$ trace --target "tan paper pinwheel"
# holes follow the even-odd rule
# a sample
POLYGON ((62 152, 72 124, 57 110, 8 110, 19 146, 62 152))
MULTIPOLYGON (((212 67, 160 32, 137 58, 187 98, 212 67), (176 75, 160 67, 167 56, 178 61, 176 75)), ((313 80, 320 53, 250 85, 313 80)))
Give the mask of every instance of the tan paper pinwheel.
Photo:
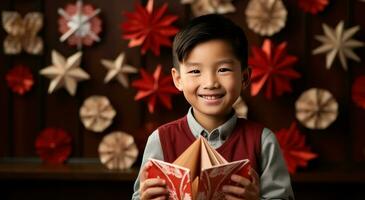
POLYGON ((183 4, 191 4, 191 9, 193 13, 194 16, 199 16, 212 13, 223 14, 235 12, 236 10, 233 4, 232 3, 233 0, 181 0, 182 5, 183 4))
POLYGON ((276 33, 280 31, 285 25, 287 16, 287 11, 282 1, 283 0, 250 0, 245 11, 247 24, 250 29, 262 36, 271 36, 276 33))
POLYGON ((246 104, 240 96, 233 105, 233 107, 235 111, 238 118, 247 118, 247 113, 248 109, 246 104))
POLYGON ((296 107, 296 116, 299 121, 306 127, 310 129, 325 129, 331 124, 335 121, 338 115, 338 104, 334 97, 333 97, 329 91, 322 89, 312 88, 302 93, 295 105, 296 107))
POLYGON ((138 71, 137 69, 125 63, 126 61, 125 54, 123 51, 114 61, 102 59, 101 61, 102 65, 107 68, 108 72, 106 76, 105 75, 104 83, 108 83, 111 80, 115 78, 116 79, 126 88, 130 87, 129 86, 128 76, 126 76, 130 73, 137 73, 138 71))
POLYGON ((360 30, 360 26, 355 26, 346 30, 344 28, 344 22, 340 21, 335 29, 330 28, 326 23, 322 25, 325 35, 320 35, 316 36, 317 40, 323 43, 322 45, 317 48, 313 50, 313 54, 317 54, 326 53, 326 66, 328 70, 331 67, 336 56, 338 54, 342 67, 346 70, 348 69, 347 62, 347 58, 360 62, 361 60, 353 51, 354 48, 363 47, 365 43, 352 39, 352 37, 356 32, 360 30))
POLYGON ((23 50, 30 54, 37 55, 41 54, 43 50, 43 42, 41 38, 37 36, 38 32, 39 32, 43 25, 43 15, 38 12, 33 12, 27 13, 23 20, 18 12, 2 11, 2 23, 3 27, 8 34, 4 41, 4 53, 12 55, 18 54, 23 50))
POLYGON ((81 120, 86 129, 96 132, 100 132, 104 131, 107 127, 109 127, 112 122, 112 121, 116 114, 116 112, 110 103, 107 97, 94 95, 86 99, 81 107, 79 112, 81 120))
POLYGON ((138 150, 136 145, 134 142, 134 138, 130 135, 124 132, 117 131, 109 134, 105 136, 100 143, 98 149, 100 161, 109 169, 119 169, 121 170, 130 168, 136 160, 138 154, 138 150))
POLYGON ((53 49, 52 54, 52 65, 40 71, 40 74, 45 76, 51 80, 48 91, 50 94, 54 91, 64 86, 69 93, 69 94, 73 96, 76 94, 77 86, 77 82, 89 79, 91 77, 85 71, 80 68, 81 59, 82 53, 78 52, 66 59, 59 53, 53 49))

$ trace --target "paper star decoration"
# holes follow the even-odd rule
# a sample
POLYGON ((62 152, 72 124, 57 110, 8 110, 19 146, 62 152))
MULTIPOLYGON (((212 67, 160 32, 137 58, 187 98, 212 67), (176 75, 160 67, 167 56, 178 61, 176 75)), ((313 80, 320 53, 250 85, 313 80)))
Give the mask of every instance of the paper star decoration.
POLYGON ((106 76, 105 75, 104 83, 108 83, 111 80, 115 78, 126 88, 130 87, 129 86, 129 83, 127 74, 132 73, 136 73, 139 71, 138 70, 130 65, 128 65, 124 62, 126 62, 125 53, 121 53, 114 61, 102 59, 101 63, 102 63, 103 66, 107 68, 108 72, 106 76))
POLYGON ((43 50, 43 40, 39 37, 37 35, 43 25, 43 15, 38 12, 33 12, 27 13, 23 20, 18 12, 2 11, 2 24, 5 30, 8 34, 4 41, 4 53, 13 55, 20 53, 23 48, 26 52, 30 54, 37 55, 41 54, 43 50))
POLYGON ((6 75, 5 79, 6 79, 8 85, 13 92, 22 95, 29 91, 32 87, 34 83, 33 75, 32 74, 30 68, 25 66, 19 65, 20 66, 16 66, 10 70, 9 71, 6 75))
POLYGON ((295 104, 296 110, 296 117, 301 124, 310 129, 325 129, 335 121, 338 115, 338 103, 329 91, 322 89, 316 88, 312 88, 304 92, 303 92, 296 102, 295 104))
POLYGON ((365 76, 360 76, 356 78, 354 84, 353 82, 352 91, 352 99, 356 104, 357 105, 362 108, 365 109, 365 76))
POLYGON ((164 3, 163 6, 156 10, 153 9, 153 0, 149 0, 145 8, 139 4, 136 5, 136 12, 129 12, 125 13, 126 18, 127 16, 127 21, 121 24, 121 27, 124 33, 122 38, 125 39, 130 40, 128 47, 132 47, 141 46, 141 53, 145 54, 150 48, 155 55, 160 55, 160 46, 164 46, 171 47, 172 43, 169 38, 170 37, 175 35, 179 30, 171 25, 171 24, 179 18, 175 15, 165 15, 167 8, 167 3, 164 3))
POLYGON ((262 36, 271 36, 276 33, 280 31, 285 25, 287 16, 287 11, 282 1, 280 0, 250 0, 246 8, 245 15, 246 13, 246 20, 249 28, 256 33, 260 34, 262 36))
POLYGON ((353 48, 363 47, 364 43, 351 38, 360 28, 359 26, 355 26, 344 31, 344 22, 340 21, 335 29, 330 28, 326 23, 322 25, 325 35, 318 35, 314 38, 323 43, 322 45, 312 51, 314 55, 324 53, 326 53, 326 65, 327 69, 330 69, 337 54, 338 55, 342 66, 346 71, 348 69, 347 60, 345 59, 349 58, 358 62, 362 60, 354 53, 353 48))
POLYGON ((328 0, 298 0, 298 4, 301 9, 305 12, 309 12, 314 15, 321 11, 325 10, 324 9, 328 4, 328 0))
POLYGON ((138 155, 138 150, 136 145, 132 136, 124 132, 119 131, 115 131, 105 136, 100 143, 98 149, 100 161, 109 169, 117 169, 121 170, 130 168, 136 160, 138 155))
POLYGON ((265 39, 261 48, 257 47, 252 47, 252 56, 248 60, 248 65, 252 68, 251 85, 251 95, 254 96, 258 94, 261 90, 265 90, 265 96, 269 99, 271 99, 273 91, 276 96, 280 96, 285 92, 291 92, 292 90, 290 83, 290 79, 296 79, 300 77, 300 74, 292 69, 293 64, 297 62, 297 57, 290 55, 286 54, 286 49, 287 43, 285 42, 280 43, 278 46, 274 46, 270 39, 265 39))
POLYGON ((41 70, 40 73, 41 74, 52 80, 49 86, 48 93, 52 93, 56 90, 64 86, 69 93, 69 94, 73 96, 76 94, 77 82, 89 79, 90 77, 86 72, 79 67, 81 60, 82 53, 78 52, 66 59, 60 54, 54 50, 52 52, 52 61, 53 65, 49 66, 46 68, 41 70))
POLYGON ((58 12, 60 16, 58 23, 59 23, 59 30, 62 34, 59 41, 63 42, 67 40, 69 45, 74 46, 76 45, 78 49, 81 49, 83 45, 91 46, 95 41, 99 42, 100 40, 98 35, 101 31, 101 19, 96 16, 100 13, 100 9, 95 9, 89 4, 83 5, 82 0, 77 0, 76 5, 72 4, 67 5, 65 9, 59 8, 58 12))
POLYGON ((237 11, 232 3, 233 0, 181 0, 182 5, 183 4, 191 4, 191 9, 193 13, 193 15, 197 17, 202 15, 214 13, 221 14, 231 13, 237 11))
POLYGON ((137 100, 145 99, 148 103, 148 109, 150 113, 153 113, 155 109, 156 101, 159 100, 163 106, 169 109, 172 109, 171 99, 171 95, 180 93, 173 84, 171 76, 167 76, 163 75, 161 65, 158 65, 153 74, 153 75, 148 74, 145 70, 141 69, 140 72, 142 79, 136 80, 132 82, 132 86, 138 90, 139 90, 136 95, 134 99, 137 100))
POLYGON ((296 123, 293 122, 289 129, 282 129, 276 132, 275 134, 278 141, 284 157, 289 173, 294 174, 298 167, 306 167, 309 161, 317 157, 318 155, 310 151, 310 147, 305 144, 305 136, 299 132, 296 123))

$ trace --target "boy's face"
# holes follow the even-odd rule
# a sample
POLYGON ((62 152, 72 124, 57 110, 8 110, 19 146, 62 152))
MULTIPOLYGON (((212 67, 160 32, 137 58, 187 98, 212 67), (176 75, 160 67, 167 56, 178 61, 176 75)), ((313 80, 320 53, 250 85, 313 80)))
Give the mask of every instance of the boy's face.
POLYGON ((183 63, 180 63, 180 67, 179 71, 173 67, 172 74, 175 86, 181 91, 183 91, 185 97, 194 109, 194 114, 196 118, 212 116, 218 118, 221 117, 226 117, 231 111, 233 104, 239 96, 242 86, 242 76, 241 65, 239 61, 234 55, 232 47, 226 42, 222 40, 211 40, 200 44, 199 44, 193 48, 183 63))

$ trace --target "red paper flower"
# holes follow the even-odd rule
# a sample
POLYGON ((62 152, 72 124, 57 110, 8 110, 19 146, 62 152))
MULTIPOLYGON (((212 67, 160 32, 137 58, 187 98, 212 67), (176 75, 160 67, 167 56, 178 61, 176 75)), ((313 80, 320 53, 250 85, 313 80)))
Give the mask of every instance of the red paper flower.
POLYGON ((352 98, 355 103, 362 108, 365 109, 365 76, 359 76, 355 81, 352 87, 352 98))
POLYGON ((140 3, 136 5, 136 12, 125 13, 125 15, 129 20, 123 23, 122 23, 121 27, 124 32, 123 39, 127 39, 130 40, 128 47, 133 47, 142 45, 141 52, 144 55, 150 48, 155 55, 160 55, 160 45, 170 47, 172 43, 169 38, 170 37, 175 35, 178 31, 178 29, 170 25, 179 18, 175 15, 168 15, 164 16, 167 9, 167 3, 164 3, 163 6, 156 10, 157 11, 153 10, 153 0, 149 0, 145 9, 140 3))
POLYGON ((34 83, 33 76, 30 69, 29 68, 25 66, 20 65, 13 68, 7 73, 5 78, 6 78, 7 83, 11 90, 15 93, 22 95, 30 90, 34 83))
POLYGON ((252 83, 251 88, 251 95, 253 96, 257 95, 260 91, 262 89, 266 86, 265 91, 265 96, 270 99, 271 99, 273 91, 276 96, 281 96, 284 92, 291 92, 292 90, 290 83, 290 79, 295 79, 300 77, 300 74, 293 70, 292 65, 297 61, 297 57, 286 54, 286 49, 287 43, 283 42, 276 47, 272 43, 270 39, 266 39, 263 43, 262 48, 256 47, 252 47, 253 56, 249 58, 248 63, 252 69, 252 73, 251 80, 252 83))
POLYGON ((173 108, 172 107, 171 100, 171 95, 180 93, 175 87, 174 87, 171 76, 164 76, 162 73, 162 69, 161 65, 158 65, 153 75, 148 74, 145 70, 141 69, 140 72, 142 79, 136 80, 132 82, 132 86, 139 90, 134 99, 137 100, 146 99, 148 102, 148 109, 150 113, 153 113, 155 108, 156 102, 159 99, 162 105, 169 109, 173 108))
POLYGON ((62 163, 67 159, 71 152, 72 147, 71 146, 71 139, 70 135, 63 130, 61 129, 46 128, 39 134, 36 140, 35 145, 37 153, 41 158, 44 162, 49 163, 58 164, 62 163))
POLYGON ((309 160, 315 159, 318 155, 310 151, 310 147, 305 145, 305 136, 301 134, 297 128, 296 123, 293 122, 290 127, 289 130, 285 129, 278 130, 275 134, 277 139, 279 143, 287 165, 289 173, 294 174, 296 171, 297 167, 306 167, 309 160))
POLYGON ((317 14, 319 12, 324 10, 324 9, 328 4, 328 0, 298 0, 298 4, 301 9, 305 12, 310 12, 312 14, 317 14))

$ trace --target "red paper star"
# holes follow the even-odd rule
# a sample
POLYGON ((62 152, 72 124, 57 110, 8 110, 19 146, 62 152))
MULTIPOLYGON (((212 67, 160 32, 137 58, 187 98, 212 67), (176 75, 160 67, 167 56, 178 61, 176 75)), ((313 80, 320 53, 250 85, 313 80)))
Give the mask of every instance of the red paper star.
POLYGON ((20 65, 13 68, 7 73, 5 78, 6 78, 7 83, 11 90, 15 93, 22 95, 30 90, 34 83, 33 76, 30 69, 29 68, 25 66, 20 65))
POLYGON ((67 159, 71 152, 72 147, 71 146, 71 138, 68 133, 61 129, 45 128, 39 135, 36 140, 35 146, 36 148, 37 153, 41 158, 44 162, 49 163, 58 164, 62 163, 67 159))
POLYGON ((355 81, 352 87, 352 98, 355 103, 362 108, 365 109, 365 76, 359 76, 355 81))
POLYGON ((300 74, 292 69, 292 65, 297 61, 297 57, 286 54, 286 42, 283 42, 276 47, 272 44, 271 40, 267 39, 263 42, 262 48, 256 47, 252 47, 253 56, 249 58, 248 63, 252 69, 252 73, 251 80, 252 83, 251 88, 251 95, 256 96, 265 85, 265 96, 270 99, 271 99, 273 91, 276 96, 281 96, 284 92, 291 92, 292 90, 290 83, 290 79, 295 79, 300 77, 300 74))
POLYGON ((298 0, 298 4, 301 9, 305 12, 309 12, 314 15, 323 10, 328 4, 328 0, 298 0))
POLYGON ((167 9, 167 3, 164 3, 163 6, 156 10, 153 10, 153 0, 149 0, 145 8, 139 4, 136 5, 136 11, 134 12, 125 13, 125 15, 128 19, 126 22, 122 23, 121 27, 124 32, 123 39, 127 39, 130 40, 128 47, 133 47, 142 45, 141 52, 144 55, 150 48, 155 55, 160 55, 160 45, 170 47, 172 43, 169 38, 170 37, 175 35, 178 31, 178 29, 170 25, 179 18, 175 15, 168 15, 164 16, 167 9))
POLYGON ((293 122, 289 129, 281 129, 275 133, 277 139, 279 143, 287 165, 289 173, 292 174, 296 172, 297 167, 306 167, 309 160, 315 159, 318 155, 310 151, 310 147, 305 145, 305 136, 301 134, 297 128, 296 123, 293 122))
POLYGON ((171 99, 171 95, 180 93, 175 87, 174 87, 171 76, 164 76, 162 72, 162 68, 159 64, 156 69, 152 75, 148 74, 145 70, 141 69, 140 72, 142 79, 136 80, 132 82, 132 86, 139 90, 134 99, 137 100, 146 99, 148 102, 148 109, 150 113, 153 113, 156 105, 156 100, 160 100, 163 106, 169 109, 172 109, 171 99))

